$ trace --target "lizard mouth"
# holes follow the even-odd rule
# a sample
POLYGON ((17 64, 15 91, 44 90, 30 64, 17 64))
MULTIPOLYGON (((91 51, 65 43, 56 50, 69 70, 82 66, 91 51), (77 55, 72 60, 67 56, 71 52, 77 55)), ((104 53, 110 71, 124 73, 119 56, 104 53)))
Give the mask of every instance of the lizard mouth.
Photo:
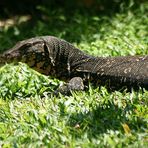
POLYGON ((9 63, 7 64, 14 62, 12 63, 16 63, 19 62, 21 57, 20 58, 20 53, 15 51, 16 52, 8 52, 10 51, 3 53, 5 54, 0 55, 0 64, 1 66, 7 63, 9 63))

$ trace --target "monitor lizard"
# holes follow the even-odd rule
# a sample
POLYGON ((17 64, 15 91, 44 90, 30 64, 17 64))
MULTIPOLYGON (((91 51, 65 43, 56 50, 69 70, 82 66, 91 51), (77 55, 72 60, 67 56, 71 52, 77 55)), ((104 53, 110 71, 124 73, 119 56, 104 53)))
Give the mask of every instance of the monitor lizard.
POLYGON ((40 37, 36 37, 28 39, 18 42, 15 46, 1 54, 0 55, 0 67, 6 63, 17 62, 21 62, 25 63, 32 68, 40 73, 54 77, 67 82, 66 84, 58 89, 61 92, 68 92, 72 90, 83 90, 88 83, 89 82, 97 86, 106 86, 110 90, 122 90, 122 88, 126 88, 131 90, 133 87, 136 91, 140 87, 148 90, 148 55, 127 56, 107 57, 95 57, 87 54, 82 51, 66 41, 53 36, 42 36, 40 37))

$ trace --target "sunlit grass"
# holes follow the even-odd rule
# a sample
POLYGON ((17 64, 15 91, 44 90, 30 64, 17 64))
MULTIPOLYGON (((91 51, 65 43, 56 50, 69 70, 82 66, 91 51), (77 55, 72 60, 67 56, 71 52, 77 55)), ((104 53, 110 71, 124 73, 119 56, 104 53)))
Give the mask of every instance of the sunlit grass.
MULTIPOLYGON (((19 65, 10 64, 0 68, 0 146, 5 147, 89 147, 146 147, 148 142, 148 106, 148 91, 141 92, 143 91, 129 93, 116 91, 111 93, 109 93, 104 86, 101 89, 90 86, 89 90, 85 92, 75 92, 70 96, 66 96, 60 95, 56 97, 52 93, 61 82, 60 81, 40 74, 32 70, 27 66, 25 64, 19 63, 19 65)), ((96 56, 112 56, 125 55, 148 54, 148 31, 148 17, 146 12, 148 8, 146 2, 137 9, 133 11, 128 10, 128 12, 114 14, 112 17, 97 15, 83 15, 76 12, 71 20, 57 11, 55 18, 50 15, 47 18, 46 23, 40 20, 37 21, 35 26, 31 29, 29 25, 23 26, 16 25, 6 29, 4 28, 0 30, 1 49, 10 47, 18 40, 32 36, 45 35, 54 35, 65 39, 72 42, 76 46, 89 53, 96 56), (57 22, 54 26, 50 19, 57 22), (17 29, 18 34, 14 34, 17 29), (62 29, 59 28, 61 25, 62 29)))

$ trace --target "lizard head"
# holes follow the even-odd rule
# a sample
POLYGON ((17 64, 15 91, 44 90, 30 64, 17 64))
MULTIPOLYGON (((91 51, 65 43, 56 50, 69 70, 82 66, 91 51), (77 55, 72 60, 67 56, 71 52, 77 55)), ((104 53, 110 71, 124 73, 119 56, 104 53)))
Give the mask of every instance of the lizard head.
POLYGON ((31 38, 33 39, 26 40, 21 42, 22 46, 17 49, 20 50, 16 52, 18 52, 20 56, 19 61, 20 61, 27 64, 27 65, 40 73, 47 75, 53 75, 52 68, 54 64, 52 60, 52 58, 50 58, 50 51, 49 47, 48 47, 43 39, 37 38, 31 38))
POLYGON ((10 49, 6 51, 2 54, 5 59, 6 64, 7 63, 16 62, 24 61, 23 62, 27 63, 31 60, 32 61, 35 59, 33 58, 35 54, 40 53, 42 53, 43 45, 43 43, 41 43, 38 41, 34 41, 31 39, 27 39, 29 40, 24 40, 19 42, 13 47, 10 49))
POLYGON ((2 56, 0 56, 0 64, 2 60, 5 63, 16 63, 21 62, 25 63, 30 67, 41 73, 48 75, 51 73, 51 67, 53 64, 51 58, 49 58, 49 54, 50 50, 47 47, 45 43, 42 39, 38 38, 33 38, 25 40, 19 42, 12 48, 2 54, 2 56))

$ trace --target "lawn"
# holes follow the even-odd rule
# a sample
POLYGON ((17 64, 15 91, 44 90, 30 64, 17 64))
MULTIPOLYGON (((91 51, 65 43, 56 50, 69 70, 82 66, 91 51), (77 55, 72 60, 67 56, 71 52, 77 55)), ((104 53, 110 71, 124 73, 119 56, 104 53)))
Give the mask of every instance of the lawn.
MULTIPOLYGON (((66 96, 59 94, 59 96, 55 96, 51 93, 63 82, 40 74, 31 69, 22 62, 15 66, 13 63, 0 68, 0 147, 8 148, 11 147, 53 147, 86 148, 92 147, 96 148, 107 147, 117 147, 144 148, 148 146, 148 91, 130 92, 108 92, 105 87, 95 88, 90 84, 88 91, 80 92, 73 92, 71 96, 66 96)), ((48 9, 48 7, 40 5, 36 7, 40 13, 39 17, 32 15, 16 15, 11 16, 8 23, 8 19, 0 19, 0 48, 1 52, 13 46, 17 41, 36 36, 45 35, 53 35, 64 39, 70 42, 85 52, 95 56, 144 55, 148 55, 148 2, 144 1, 137 5, 131 0, 129 4, 125 6, 123 2, 120 5, 120 11, 112 11, 108 13, 103 12, 99 13, 97 9, 93 11, 87 8, 81 10, 76 8, 72 11, 67 12, 67 10, 60 7, 57 9, 48 9)))

